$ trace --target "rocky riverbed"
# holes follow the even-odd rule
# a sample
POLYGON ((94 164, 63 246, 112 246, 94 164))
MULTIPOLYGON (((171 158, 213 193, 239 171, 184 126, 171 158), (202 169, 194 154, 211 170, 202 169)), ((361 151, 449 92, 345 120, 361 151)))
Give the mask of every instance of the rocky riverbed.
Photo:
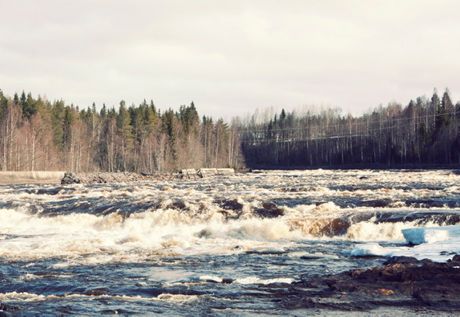
POLYGON ((312 279, 307 277, 296 283, 288 290, 290 296, 283 296, 281 303, 288 309, 307 308, 315 308, 349 310, 369 310, 384 306, 401 307, 422 307, 442 311, 459 311, 460 305, 460 256, 456 255, 445 263, 437 263, 427 259, 421 261, 411 257, 392 257, 382 265, 368 269, 355 269, 337 274, 312 279))
POLYGON ((104 172, 84 173, 80 173, 66 172, 61 180, 61 184, 65 185, 72 184, 95 184, 118 183, 124 183, 154 180, 161 181, 171 180, 177 178, 177 175, 170 173, 146 174, 127 172, 104 172))
POLYGON ((235 173, 234 169, 230 168, 202 168, 200 169, 185 169, 178 172, 148 173, 122 172, 84 172, 82 173, 66 172, 61 180, 61 185, 78 184, 94 184, 117 183, 128 183, 144 181, 170 181, 178 179, 195 179, 216 176, 233 176, 235 173))

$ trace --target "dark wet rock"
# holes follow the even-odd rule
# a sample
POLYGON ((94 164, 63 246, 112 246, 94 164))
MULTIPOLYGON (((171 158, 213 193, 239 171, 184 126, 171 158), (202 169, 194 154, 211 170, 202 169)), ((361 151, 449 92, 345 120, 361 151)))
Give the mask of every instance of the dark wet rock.
POLYGON ((408 222, 414 222, 419 225, 423 225, 427 223, 435 223, 441 225, 452 225, 460 223, 460 212, 454 210, 450 211, 432 211, 408 212, 403 210, 401 211, 383 211, 369 212, 351 213, 344 216, 349 222, 354 223, 369 221, 376 223, 385 223, 408 222))
POLYGON ((209 230, 207 229, 203 229, 197 233, 196 236, 200 238, 210 238, 212 236, 212 232, 209 230))
POLYGON ((300 259, 305 260, 310 260, 308 261, 316 260, 320 260, 318 261, 324 260, 324 255, 320 254, 307 254, 309 255, 304 255, 300 256, 300 259))
POLYGON ((0 301, 0 317, 4 317, 3 316, 7 317, 12 316, 16 316, 20 309, 19 307, 13 305, 1 303, 0 301))
POLYGON ((455 252, 449 251, 442 251, 441 250, 440 255, 447 256, 452 256, 456 254, 455 252))
POLYGON ((286 254, 287 252, 288 251, 280 250, 249 250, 244 253, 248 254, 263 255, 277 255, 286 254))
POLYGON ((85 295, 93 296, 97 296, 106 295, 108 294, 108 289, 106 288, 96 288, 92 289, 89 289, 84 292, 85 295))
POLYGON ((236 199, 227 200, 223 199, 221 200, 216 200, 215 203, 221 208, 225 210, 242 211, 243 207, 243 204, 239 203, 236 199))
POLYGON ((347 310, 373 309, 382 306, 405 307, 428 307, 435 310, 448 311, 460 311, 460 299, 458 295, 460 291, 460 256, 456 255, 446 263, 439 263, 428 260, 419 260, 409 257, 394 257, 389 259, 381 266, 365 269, 356 269, 333 275, 302 280, 293 284, 293 296, 281 299, 281 305, 286 308, 296 309, 301 308, 325 308, 347 310))
POLYGON ((460 201, 458 200, 447 199, 447 200, 443 198, 436 198, 432 199, 413 199, 405 201, 405 205, 410 207, 423 208, 441 208, 446 206, 450 208, 455 208, 460 207, 460 201))
POLYGON ((451 259, 447 261, 449 262, 447 263, 456 265, 460 264, 460 255, 453 255, 455 256, 451 259))
POLYGON ((223 284, 230 284, 234 282, 235 280, 231 278, 223 278, 222 281, 223 284))
POLYGON ((335 218, 325 225, 319 230, 319 234, 323 236, 328 236, 332 237, 333 236, 344 235, 347 231, 351 224, 350 223, 348 219, 336 218, 335 218))
POLYGON ((188 209, 184 201, 180 200, 175 200, 175 201, 168 205, 167 208, 171 209, 182 210, 186 210, 188 209))
POLYGON ((295 207, 299 205, 307 205, 314 204, 319 205, 325 203, 327 203, 327 201, 317 201, 311 198, 307 197, 297 198, 285 197, 281 197, 279 198, 275 198, 271 199, 271 203, 272 202, 279 206, 286 206, 291 208, 295 207))
POLYGON ((357 206, 362 207, 370 207, 377 208, 388 207, 392 202, 392 200, 390 199, 377 199, 373 200, 367 200, 361 201, 356 203, 357 206))
POLYGON ((44 187, 46 188, 40 188, 36 189, 26 190, 27 193, 41 195, 57 195, 67 191, 65 188, 66 187, 48 187, 50 188, 44 187))
POLYGON ((254 210, 254 213, 258 216, 264 218, 274 218, 285 215, 284 214, 284 210, 276 205, 275 203, 269 202, 265 202, 262 204, 262 208, 258 208, 254 210))
POLYGON ((100 184, 107 183, 107 180, 100 176, 101 175, 97 175, 92 178, 91 183, 96 183, 100 184))
POLYGON ((70 172, 66 172, 64 175, 64 176, 61 181, 61 184, 65 185, 72 184, 77 184, 81 183, 81 181, 74 173, 70 172))
POLYGON ((385 263, 384 261, 384 265, 387 265, 397 263, 407 264, 412 263, 417 263, 420 261, 413 257, 401 256, 396 256, 389 258, 385 263))
POLYGON ((231 200, 223 199, 218 199, 213 202, 223 209, 219 211, 224 215, 226 219, 238 219, 242 213, 243 209, 243 204, 239 203, 236 199, 229 199, 231 200))
POLYGON ((292 187, 288 187, 282 188, 280 190, 284 192, 306 192, 310 191, 315 189, 314 188, 303 186, 296 186, 292 187))

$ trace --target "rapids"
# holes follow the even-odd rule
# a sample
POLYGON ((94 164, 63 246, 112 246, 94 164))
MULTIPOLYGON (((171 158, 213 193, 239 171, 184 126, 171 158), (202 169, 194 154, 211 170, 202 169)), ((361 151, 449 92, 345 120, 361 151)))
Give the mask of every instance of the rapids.
POLYGON ((460 245, 447 237, 411 247, 405 239, 405 229, 448 226, 455 228, 460 222, 460 174, 449 170, 409 171, 342 170, 312 170, 308 171, 263 171, 232 176, 191 180, 60 186, 42 185, 0 185, 0 302, 10 311, 23 313, 92 315, 97 314, 131 314, 160 313, 165 314, 254 315, 266 313, 286 315, 299 313, 277 305, 281 290, 301 277, 327 274, 382 263, 389 255, 406 255, 444 261, 460 251, 460 245))

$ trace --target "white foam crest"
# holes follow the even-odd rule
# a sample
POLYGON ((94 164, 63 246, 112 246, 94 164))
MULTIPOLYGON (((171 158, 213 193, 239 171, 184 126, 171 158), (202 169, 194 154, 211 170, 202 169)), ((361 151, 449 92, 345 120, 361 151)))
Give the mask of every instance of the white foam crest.
POLYGON ((218 283, 222 283, 223 282, 223 278, 218 276, 212 275, 204 275, 199 277, 199 280, 208 282, 209 281, 218 283))
POLYGON ((0 302, 33 302, 50 300, 69 299, 83 299, 87 300, 102 299, 107 299, 125 301, 156 301, 158 300, 172 302, 188 302, 198 300, 200 296, 198 295, 173 294, 167 293, 163 293, 155 297, 130 296, 126 295, 110 295, 106 294, 100 295, 73 294, 61 295, 45 295, 26 292, 14 292, 0 293, 0 302))
POLYGON ((251 284, 259 284, 266 285, 279 283, 286 284, 290 284, 294 282, 295 281, 293 278, 285 277, 267 279, 263 279, 256 276, 248 276, 250 277, 238 278, 235 281, 235 283, 246 285, 251 284))
MULTIPOLYGON (((259 284, 266 285, 278 283, 289 284, 293 283, 295 280, 292 278, 286 277, 270 278, 266 279, 255 276, 248 276, 244 277, 240 277, 233 280, 229 279, 234 283, 245 285, 254 284, 259 284)), ((200 281, 211 282, 220 283, 224 282, 224 278, 222 277, 211 275, 204 275, 199 277, 200 281)))
MULTIPOLYGON (((402 241, 406 240, 404 233, 405 231, 411 232, 412 228, 423 230, 428 227, 437 228, 445 228, 450 226, 443 226, 437 223, 430 221, 423 224, 419 224, 416 222, 387 222, 375 223, 371 220, 369 221, 361 222, 353 224, 349 227, 345 236, 347 239, 361 241, 382 241, 386 240, 391 241, 402 241)), ((437 234, 442 235, 442 233, 433 233, 433 235, 437 234)), ((432 240, 437 239, 434 235, 432 240)), ((428 235, 432 234, 429 230, 428 235)))
POLYGON ((0 302, 19 301, 23 302, 38 301, 43 301, 49 299, 49 296, 41 295, 32 293, 24 292, 17 292, 13 291, 15 292, 0 293, 0 302))
MULTIPOLYGON (((125 262, 135 262, 154 257, 211 253, 226 254, 240 252, 260 248, 277 248, 304 239, 322 236, 324 230, 334 227, 340 228, 340 222, 334 222, 341 209, 332 203, 317 206, 307 205, 294 208, 285 208, 285 216, 274 218, 260 218, 254 216, 242 219, 228 220, 211 205, 200 211, 192 203, 187 211, 172 209, 163 209, 134 213, 125 218, 116 213, 103 216, 88 214, 75 214, 44 217, 18 210, 6 209, 0 210, 0 231, 3 235, 2 246, 0 256, 16 259, 31 259, 55 257, 66 258, 65 262, 55 264, 56 268, 75 265, 83 262, 89 265, 116 261, 125 262)), ((355 240, 403 240, 401 229, 412 228, 413 224, 401 223, 386 223, 376 224, 368 222, 351 225, 344 238, 355 240)))
POLYGON ((401 248, 395 248, 383 247, 377 243, 369 243, 365 244, 360 244, 355 246, 352 250, 348 251, 344 251, 345 254, 358 257, 361 256, 391 256, 396 252, 402 250, 401 248))
POLYGON ((29 273, 27 273, 21 276, 20 277, 21 280, 28 281, 34 280, 42 278, 42 276, 29 273))
POLYGON ((402 232, 403 229, 412 228, 416 227, 417 225, 413 223, 396 222, 388 223, 376 223, 369 221, 353 224, 349 227, 346 234, 346 238, 351 240, 366 241, 382 241, 386 240, 395 241, 403 241, 404 239, 402 232))
MULTIPOLYGON (((0 209, 0 257, 26 259, 57 257, 64 259, 57 267, 82 263, 95 264, 115 261, 132 262, 163 256, 209 253, 230 254, 254 249, 281 248, 303 239, 311 239, 330 234, 347 233, 339 238, 366 241, 403 240, 401 230, 417 226, 410 223, 387 223, 375 224, 371 221, 355 224, 347 229, 340 221, 345 214, 373 211, 371 207, 341 208, 331 202, 318 205, 299 205, 292 208, 284 207, 284 216, 270 219, 260 219, 251 210, 261 207, 262 202, 278 199, 290 199, 326 201, 331 197, 356 197, 360 199, 388 199, 392 201, 403 201, 407 198, 441 197, 447 192, 451 195, 458 193, 459 175, 442 171, 416 172, 406 173, 401 178, 401 172, 354 170, 343 171, 311 170, 307 171, 265 171, 260 174, 245 174, 223 180, 203 179, 199 181, 170 181, 158 183, 124 185, 120 184, 94 186, 78 185, 66 186, 63 194, 45 195, 24 193, 18 194, 9 187, 0 187, 0 199, 10 202, 17 209, 0 209), (125 218, 115 212, 106 216, 90 214, 72 214, 46 217, 26 212, 34 205, 40 206, 41 202, 58 201, 69 198, 102 204, 107 201, 139 203, 161 202, 154 209, 132 214, 125 218), (224 216, 214 201, 223 198, 236 200, 243 205, 242 212, 227 210, 229 217, 224 216), (328 187, 343 188, 383 183, 383 188, 372 190, 333 190, 328 187), (424 189, 403 187, 410 182, 430 186, 424 189), (179 200, 185 204, 186 210, 178 210, 172 205, 179 200), (237 220, 227 220, 234 216, 237 220)), ((387 211, 402 206, 402 202, 383 208, 387 211)), ((403 211, 420 210, 420 208, 404 207, 403 211)), ((449 208, 437 208, 442 211, 449 208)))
POLYGON ((302 237, 299 233, 291 230, 285 222, 279 219, 266 219, 254 218, 226 221, 222 215, 210 209, 199 214, 171 209, 135 213, 124 219, 117 213, 101 216, 86 214, 74 214, 49 217, 41 217, 35 214, 9 209, 0 210, 0 232, 13 236, 9 238, 4 237, 0 251, 0 256, 15 259, 31 259, 55 257, 65 257, 65 262, 55 264, 56 267, 72 266, 79 263, 94 264, 116 261, 131 262, 141 261, 151 257, 185 254, 243 252, 255 248, 277 247, 283 241, 302 237))
POLYGON ((425 259, 429 259, 438 262, 444 262, 452 258, 453 255, 460 252, 459 241, 450 241, 445 243, 423 244, 412 247, 385 247, 375 243, 364 244, 355 246, 352 250, 344 251, 345 254, 352 256, 385 256, 383 257, 400 256, 413 257, 420 260, 425 259))
POLYGON ((171 302, 177 302, 181 303, 182 302, 190 302, 198 300, 200 298, 199 295, 193 295, 175 294, 164 293, 159 295, 158 295, 157 299, 159 300, 171 302))
POLYGON ((289 224, 278 218, 270 219, 263 219, 253 218, 245 220, 231 221, 222 227, 221 223, 217 226, 207 226, 211 228, 212 236, 222 238, 229 237, 239 239, 272 240, 290 240, 303 238, 302 237, 301 233, 297 231, 293 231, 289 224))

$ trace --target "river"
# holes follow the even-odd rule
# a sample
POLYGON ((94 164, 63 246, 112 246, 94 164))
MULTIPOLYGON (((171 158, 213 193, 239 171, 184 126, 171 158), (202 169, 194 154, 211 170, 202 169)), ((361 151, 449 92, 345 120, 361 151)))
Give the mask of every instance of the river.
MULTIPOLYGON (((405 171, 351 170, 310 170, 306 171, 267 171, 193 180, 81 185, 0 185, 0 302, 13 314, 46 316, 63 315, 94 316, 100 314, 186 316, 214 315, 220 316, 287 315, 343 315, 345 312, 292 308, 288 299, 297 280, 341 272, 355 268, 365 268, 380 265, 391 255, 404 255, 444 262, 460 250, 460 245, 453 234, 432 235, 415 246, 409 246, 403 234, 404 229, 447 226, 455 229, 460 220, 460 174, 450 170, 405 171)), ((409 310, 401 314, 408 315, 421 313, 409 310)), ((384 312, 392 313, 390 306, 384 312)))

